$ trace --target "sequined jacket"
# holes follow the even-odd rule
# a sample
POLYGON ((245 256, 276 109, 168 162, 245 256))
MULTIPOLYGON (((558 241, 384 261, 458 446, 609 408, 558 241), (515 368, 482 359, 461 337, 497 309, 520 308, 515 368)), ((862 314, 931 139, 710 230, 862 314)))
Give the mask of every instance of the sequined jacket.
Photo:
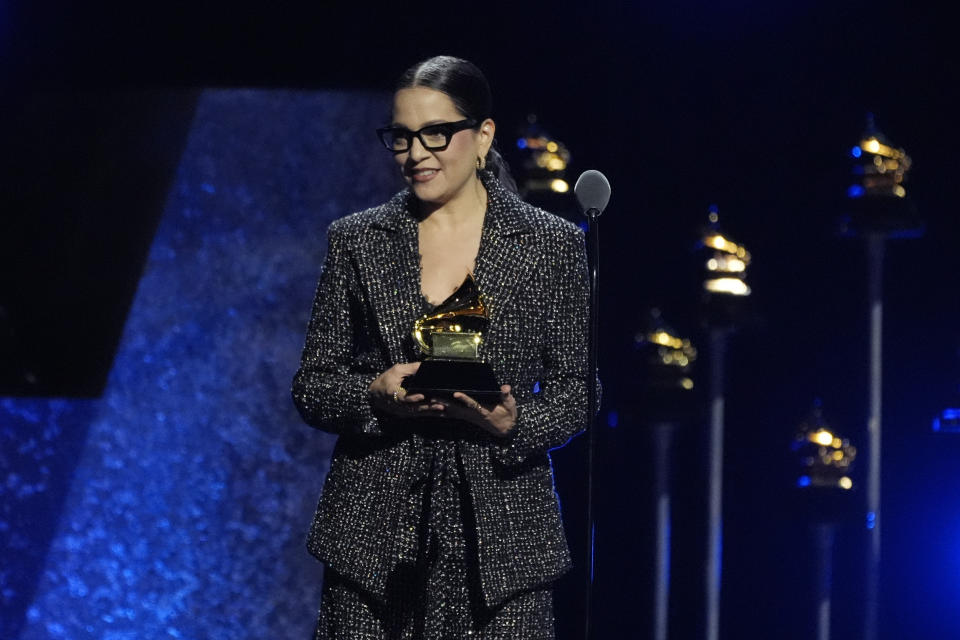
MULTIPOLYGON (((495 606, 516 592, 559 578, 572 564, 560 517, 548 450, 561 446, 584 427, 586 416, 588 286, 583 234, 575 225, 523 202, 486 171, 481 174, 489 199, 474 276, 489 311, 490 325, 480 355, 491 364, 499 382, 512 385, 519 416, 510 439, 475 434, 478 429, 458 422, 450 431, 474 435, 457 441, 474 513, 482 594, 488 606, 495 606)), ((423 444, 421 436, 402 421, 372 409, 367 390, 372 381, 392 364, 416 360, 410 333, 414 321, 422 312, 417 222, 413 214, 414 196, 406 189, 383 205, 336 220, 328 230, 328 251, 316 293, 300 366, 293 381, 293 400, 306 423, 340 435, 308 539, 308 549, 315 556, 377 597, 385 597, 400 566, 413 560, 417 545, 408 516, 415 485, 425 472, 418 451, 423 444)))

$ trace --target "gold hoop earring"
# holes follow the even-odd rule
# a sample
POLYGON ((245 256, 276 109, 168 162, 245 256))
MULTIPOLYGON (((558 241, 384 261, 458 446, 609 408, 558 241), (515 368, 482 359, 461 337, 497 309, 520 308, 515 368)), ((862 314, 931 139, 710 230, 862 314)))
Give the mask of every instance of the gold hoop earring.
POLYGON ((476 162, 476 166, 478 170, 482 170, 485 169, 485 163, 486 165, 485 159, 484 159, 479 156, 478 155, 476 162))

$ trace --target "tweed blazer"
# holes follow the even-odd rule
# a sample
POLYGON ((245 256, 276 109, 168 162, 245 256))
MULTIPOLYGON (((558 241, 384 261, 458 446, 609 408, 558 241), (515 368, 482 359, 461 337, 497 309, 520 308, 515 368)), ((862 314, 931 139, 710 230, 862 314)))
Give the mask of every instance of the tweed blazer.
POLYGON ((555 580, 571 565, 554 488, 549 450, 561 446, 584 427, 586 419, 588 285, 583 233, 576 225, 523 202, 487 171, 480 174, 489 196, 474 275, 490 316, 489 330, 480 348, 481 356, 490 363, 500 384, 511 384, 518 406, 517 424, 506 440, 486 435, 470 424, 440 418, 399 419, 373 410, 368 394, 369 384, 392 364, 417 360, 410 333, 415 319, 423 312, 415 196, 407 189, 383 205, 336 220, 328 230, 328 249, 313 306, 300 366, 293 380, 292 398, 304 420, 310 425, 339 435, 307 544, 313 555, 378 598, 386 598, 415 558, 417 542, 411 512, 424 474, 421 437, 414 423, 446 424, 455 443, 472 504, 482 594, 487 606, 495 606, 519 591, 555 580))

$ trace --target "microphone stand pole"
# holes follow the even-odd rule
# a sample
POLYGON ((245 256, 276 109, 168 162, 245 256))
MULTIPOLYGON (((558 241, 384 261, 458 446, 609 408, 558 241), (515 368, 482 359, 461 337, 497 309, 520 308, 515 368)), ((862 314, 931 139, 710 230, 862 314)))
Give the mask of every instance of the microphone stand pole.
POLYGON ((585 586, 584 638, 588 640, 592 639, 592 613, 595 560, 594 554, 596 529, 594 512, 595 492, 595 454, 597 438, 596 422, 597 404, 596 374, 598 369, 598 329, 599 307, 598 282, 599 242, 598 221, 601 211, 595 208, 589 208, 584 213, 587 219, 587 245, 590 286, 587 385, 588 395, 587 418, 587 500, 586 509, 587 531, 587 568, 585 586))

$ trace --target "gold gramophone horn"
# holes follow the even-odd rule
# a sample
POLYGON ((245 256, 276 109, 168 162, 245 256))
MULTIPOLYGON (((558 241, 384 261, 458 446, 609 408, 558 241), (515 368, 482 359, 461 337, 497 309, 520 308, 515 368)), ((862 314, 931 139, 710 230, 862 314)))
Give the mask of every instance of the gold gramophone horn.
POLYGON ((487 312, 472 274, 468 273, 467 277, 457 290, 431 312, 421 317, 414 323, 413 336, 424 355, 431 357, 462 359, 477 359, 477 350, 488 323, 487 312))

